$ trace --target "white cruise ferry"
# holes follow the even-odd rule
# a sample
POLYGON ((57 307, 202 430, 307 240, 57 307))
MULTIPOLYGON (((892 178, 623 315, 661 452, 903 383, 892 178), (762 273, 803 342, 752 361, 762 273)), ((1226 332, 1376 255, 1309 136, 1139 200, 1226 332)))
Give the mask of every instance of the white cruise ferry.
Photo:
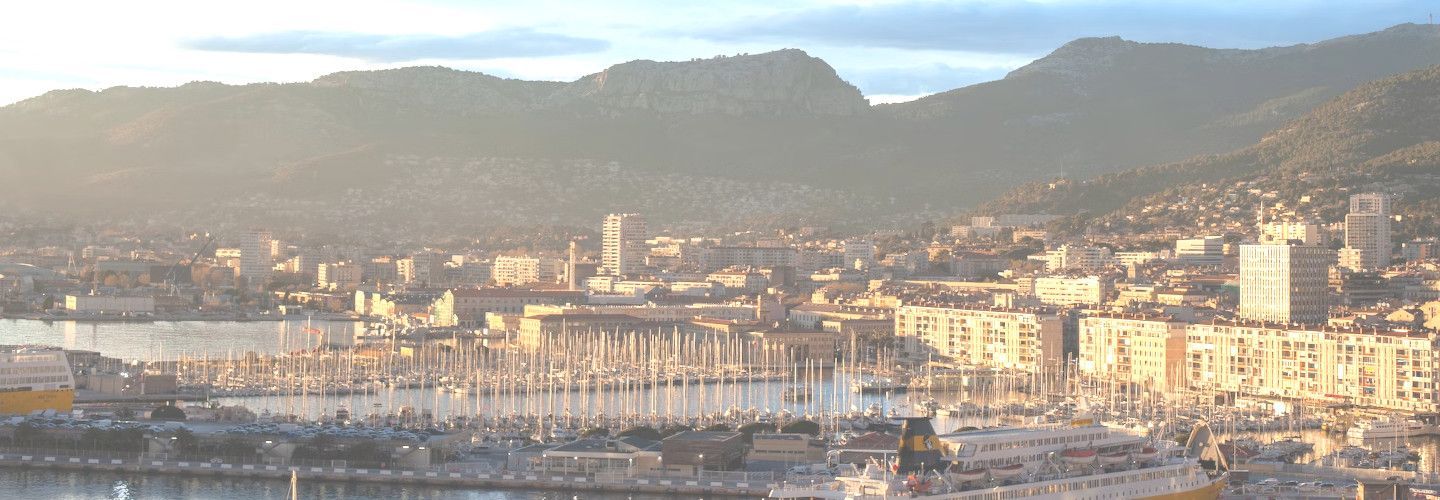
POLYGON ((0 351, 0 415, 23 415, 38 411, 51 410, 58 412, 68 412, 72 410, 74 395, 74 379, 65 353, 59 349, 6 348, 0 351))
MULTIPOLYGON (((995 500, 1017 498, 1065 499, 1217 499, 1225 485, 1227 473, 1206 471, 1196 459, 1185 457, 1184 449, 1172 443, 1149 444, 1148 438, 1081 420, 1070 426, 1044 426, 980 430, 937 436, 917 436, 910 432, 902 433, 898 449, 899 461, 889 468, 873 461, 862 470, 851 466, 832 482, 816 486, 779 488, 770 492, 773 498, 867 499, 907 496, 940 500, 995 500), (943 465, 936 467, 914 461, 938 459, 943 465)), ((918 419, 907 419, 909 428, 918 419)), ((920 425, 929 430, 928 421, 920 425)))

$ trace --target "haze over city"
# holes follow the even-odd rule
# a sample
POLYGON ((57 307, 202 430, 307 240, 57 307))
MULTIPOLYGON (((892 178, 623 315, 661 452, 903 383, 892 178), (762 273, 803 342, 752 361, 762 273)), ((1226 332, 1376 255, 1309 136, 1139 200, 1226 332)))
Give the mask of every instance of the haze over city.
POLYGON ((1440 67, 1440 32, 1425 1, 811 1, 783 2, 251 2, 246 4, 35 2, 6 6, 0 38, 0 307, 0 491, 17 498, 578 498, 1067 499, 1440 498, 1440 67))

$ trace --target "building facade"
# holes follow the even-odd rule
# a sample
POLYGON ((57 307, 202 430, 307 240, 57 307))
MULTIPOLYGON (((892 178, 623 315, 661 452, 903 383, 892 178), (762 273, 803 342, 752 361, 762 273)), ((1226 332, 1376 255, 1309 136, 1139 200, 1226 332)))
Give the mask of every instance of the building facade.
POLYGON ((1329 248, 1275 244, 1271 245, 1242 245, 1240 252, 1240 268, 1239 277, 1240 293, 1239 316, 1244 319, 1282 323, 1300 323, 1323 324, 1328 320, 1328 295, 1329 265, 1334 261, 1334 254, 1329 248))
POLYGON ((1066 357, 1063 348, 1064 333, 1062 318, 1051 312, 986 308, 981 306, 929 306, 905 305, 897 308, 895 315, 895 332, 910 357, 917 359, 934 359, 972 366, 1004 368, 1039 372, 1044 367, 1060 367, 1066 357))
POLYGON ((602 265, 609 274, 621 276, 638 272, 643 268, 647 251, 645 245, 647 231, 645 218, 638 214, 611 214, 605 218, 602 227, 602 265))
POLYGON ((1192 387, 1254 396, 1329 400, 1376 408, 1420 412, 1437 411, 1436 388, 1433 381, 1437 360, 1435 335, 1427 333, 1292 328, 1255 323, 1189 324, 1186 350, 1189 382, 1192 387))
POLYGON ((1183 386, 1186 372, 1186 324, 1166 317, 1149 317, 1134 315, 1104 315, 1084 317, 1079 320, 1079 352, 1077 357, 1078 369, 1082 375, 1138 385, 1154 390, 1168 390, 1183 386))
POLYGON ((796 249, 788 247, 753 247, 717 246, 703 249, 701 253, 700 266, 702 270, 709 271, 735 267, 759 268, 770 267, 796 267, 798 253, 796 249))
POLYGON ((1224 258, 1224 239, 1219 236, 1206 236, 1198 238, 1176 240, 1175 253, 1177 260, 1187 265, 1208 266, 1220 265, 1224 258))
POLYGON ((1343 265, 1355 269, 1375 269, 1387 267, 1390 263, 1392 247, 1391 238, 1391 221, 1392 213, 1390 196, 1383 193, 1361 193, 1350 196, 1349 212, 1345 219, 1345 246, 1347 258, 1343 265))
POLYGON ((270 244, 271 236, 270 232, 262 230, 252 230, 241 233, 239 246, 240 254, 239 276, 246 279, 249 287, 256 288, 263 286, 270 276, 273 263, 270 244))
POLYGON ((1107 277, 1097 276, 1070 277, 1065 276, 1046 276, 1035 278, 1032 291, 1037 300, 1045 304, 1066 306, 1079 305, 1096 305, 1105 303, 1113 291, 1113 281, 1107 277))

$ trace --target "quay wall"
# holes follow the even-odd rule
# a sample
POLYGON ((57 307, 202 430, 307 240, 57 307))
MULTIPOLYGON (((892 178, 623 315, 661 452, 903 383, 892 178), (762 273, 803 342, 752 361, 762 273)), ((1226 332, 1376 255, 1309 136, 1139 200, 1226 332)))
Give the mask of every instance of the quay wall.
POLYGON ((286 480, 294 473, 302 481, 405 483, 456 488, 587 491, 746 497, 764 497, 778 484, 703 480, 692 478, 599 478, 585 476, 548 474, 535 472, 462 472, 274 465, 215 463, 204 461, 188 461, 143 459, 97 458, 44 453, 26 454, 8 452, 0 455, 0 467, 40 468, 74 470, 99 470, 136 473, 239 477, 286 480))

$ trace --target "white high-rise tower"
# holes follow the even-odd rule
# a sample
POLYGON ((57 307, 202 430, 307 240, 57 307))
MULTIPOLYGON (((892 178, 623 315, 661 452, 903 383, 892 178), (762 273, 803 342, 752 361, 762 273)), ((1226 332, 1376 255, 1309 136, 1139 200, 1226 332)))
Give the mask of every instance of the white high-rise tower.
POLYGON ((1345 248, 1341 254, 1342 266, 1354 269, 1375 269, 1387 267, 1390 263, 1392 246, 1391 239, 1391 200, 1388 195, 1381 193, 1363 193, 1350 196, 1350 210, 1345 219, 1345 248))
POLYGON ((270 243, 271 239, 271 232, 263 230, 250 230, 242 234, 239 241, 240 261, 239 276, 246 278, 249 287, 254 288, 262 287, 269 278, 273 265, 272 255, 270 243))
POLYGON ((637 272, 644 266, 646 249, 645 244, 647 233, 645 218, 638 214, 611 214, 604 219, 602 230, 602 264, 608 274, 621 276, 637 272))

